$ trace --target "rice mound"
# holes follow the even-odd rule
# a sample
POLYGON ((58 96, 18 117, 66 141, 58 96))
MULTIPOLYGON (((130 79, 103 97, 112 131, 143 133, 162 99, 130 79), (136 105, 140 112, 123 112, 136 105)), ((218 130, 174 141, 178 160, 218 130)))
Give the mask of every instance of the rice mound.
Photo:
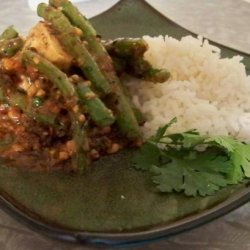
POLYGON ((241 62, 243 58, 239 55, 232 58, 221 58, 220 49, 211 45, 201 37, 195 38, 191 36, 184 37, 179 41, 169 36, 163 37, 151 37, 145 36, 144 39, 149 43, 149 48, 144 57, 156 67, 168 69, 171 73, 171 79, 162 84, 158 84, 130 78, 127 83, 135 104, 143 113, 147 121, 142 128, 143 136, 147 138, 154 134, 157 129, 170 121, 173 117, 177 117, 178 122, 169 129, 169 133, 182 132, 191 129, 196 129, 203 134, 214 135, 230 135, 243 141, 250 142, 250 76, 247 76, 244 64, 241 62))

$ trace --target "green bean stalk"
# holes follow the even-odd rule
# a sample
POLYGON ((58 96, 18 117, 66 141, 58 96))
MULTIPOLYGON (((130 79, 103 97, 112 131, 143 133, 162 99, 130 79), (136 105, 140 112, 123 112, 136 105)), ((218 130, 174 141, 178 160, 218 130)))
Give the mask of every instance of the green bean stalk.
POLYGON ((4 30, 2 34, 0 36, 0 58, 7 57, 11 57, 15 55, 18 51, 20 51, 24 44, 23 39, 18 36, 18 32, 15 30, 13 26, 9 26, 8 28, 4 30))
POLYGON ((80 68, 83 72, 86 77, 92 82, 96 92, 101 96, 105 96, 111 92, 111 88, 109 83, 103 75, 95 60, 89 52, 78 36, 79 30, 71 25, 67 18, 63 14, 62 12, 52 7, 42 3, 37 6, 38 7, 37 11, 39 16, 43 17, 46 20, 51 23, 52 26, 57 33, 58 38, 68 53, 71 54, 76 61, 80 68))
MULTIPOLYGON (((133 111, 131 102, 126 96, 123 91, 120 80, 117 76, 114 68, 112 60, 105 48, 98 37, 96 32, 90 23, 78 10, 70 1, 64 0, 50 0, 49 3, 53 6, 60 9, 67 17, 74 26, 78 27, 81 31, 79 37, 87 43, 87 48, 89 49, 90 53, 95 59, 100 68, 112 89, 112 93, 105 99, 108 100, 110 106, 115 113, 117 121, 120 131, 130 139, 136 140, 141 138, 141 135, 138 122, 133 111)), ((38 8, 38 13, 43 12, 41 16, 46 17, 45 12, 46 12, 45 7, 41 8, 41 4, 38 8)), ((47 10, 48 13, 48 7, 47 10)))
MULTIPOLYGON (((65 73, 64 73, 54 65, 46 59, 41 56, 35 52, 29 50, 25 50, 22 55, 24 63, 34 67, 41 73, 49 79, 62 93, 65 98, 77 98, 76 95, 75 89, 73 85, 68 78, 65 73)), ((72 164, 73 169, 78 170, 81 172, 87 167, 88 161, 86 153, 82 146, 84 144, 86 145, 88 140, 86 132, 84 129, 84 121, 81 120, 82 115, 79 111, 75 112, 71 111, 70 113, 73 135, 73 139, 76 145, 77 151, 72 158, 72 164)))
POLYGON ((123 38, 112 41, 103 42, 108 52, 112 58, 115 58, 115 64, 117 72, 127 72, 133 75, 138 78, 139 78, 156 83, 162 83, 168 80, 170 76, 169 70, 163 69, 158 69, 153 67, 148 61, 144 59, 144 53, 148 50, 148 45, 144 39, 132 38, 123 38))
POLYGON ((27 116, 41 124, 57 128, 59 127, 59 124, 56 119, 56 116, 52 114, 42 114, 40 113, 35 109, 29 106, 27 96, 24 94, 20 92, 16 92, 11 94, 8 96, 8 102, 10 106, 17 107, 24 112, 27 116))
POLYGON ((118 57, 126 59, 131 57, 138 58, 142 58, 147 50, 148 50, 148 46, 147 42, 143 39, 139 38, 121 38, 117 39, 108 41, 102 41, 102 42, 109 54, 118 56, 118 57))
POLYGON ((6 28, 0 36, 0 40, 7 40, 12 39, 18 37, 18 33, 14 28, 13 26, 10 26, 6 28))
POLYGON ((79 82, 76 87, 76 90, 79 97, 80 103, 81 104, 82 103, 86 108, 92 120, 96 122, 96 124, 97 124, 103 127, 108 126, 114 123, 115 119, 111 110, 106 107, 105 105, 91 89, 90 86, 91 83, 88 81, 84 81, 86 82, 79 82))

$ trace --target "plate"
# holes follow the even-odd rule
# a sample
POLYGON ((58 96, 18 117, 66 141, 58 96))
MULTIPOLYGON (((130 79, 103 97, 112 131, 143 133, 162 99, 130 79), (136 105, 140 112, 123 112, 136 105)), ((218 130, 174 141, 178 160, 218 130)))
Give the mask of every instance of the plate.
MULTIPOLYGON (((212 220, 240 206, 250 200, 250 182, 245 182, 239 185, 231 186, 220 191, 216 195, 203 198, 199 197, 192 198, 177 194, 158 194, 151 183, 150 178, 146 173, 138 172, 131 168, 131 160, 135 151, 128 150, 118 154, 103 158, 95 163, 91 171, 83 176, 58 172, 42 172, 26 171, 19 168, 9 168, 3 164, 0 168, 0 195, 1 207, 19 220, 35 230, 48 236, 67 241, 104 245, 123 246, 160 238, 184 231, 212 220)), ((129 0, 123 0, 106 12, 92 19, 94 25, 104 38, 131 37, 139 37, 143 35, 168 35, 179 38, 191 33, 180 27, 157 12, 142 0, 135 1, 129 0)), ((220 46, 224 56, 233 56, 239 52, 220 46)), ((246 55, 244 61, 249 74, 250 66, 250 57, 246 55)))

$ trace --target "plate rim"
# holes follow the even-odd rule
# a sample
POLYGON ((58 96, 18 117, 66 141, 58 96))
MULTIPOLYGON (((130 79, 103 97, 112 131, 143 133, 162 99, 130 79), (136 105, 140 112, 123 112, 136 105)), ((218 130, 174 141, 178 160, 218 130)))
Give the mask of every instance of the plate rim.
POLYGON ((162 224, 149 229, 141 230, 137 232, 119 232, 115 233, 87 232, 74 230, 60 229, 47 223, 37 219, 31 216, 27 213, 13 204, 8 198, 3 195, 0 195, 0 208, 18 221, 37 232, 54 239, 76 243, 83 243, 87 245, 118 246, 128 246, 140 243, 145 243, 163 238, 174 235, 193 229, 223 216, 249 202, 250 202, 250 185, 249 181, 243 189, 235 192, 225 200, 210 208, 201 211, 195 214, 192 214, 176 221, 169 223, 166 225, 162 224))

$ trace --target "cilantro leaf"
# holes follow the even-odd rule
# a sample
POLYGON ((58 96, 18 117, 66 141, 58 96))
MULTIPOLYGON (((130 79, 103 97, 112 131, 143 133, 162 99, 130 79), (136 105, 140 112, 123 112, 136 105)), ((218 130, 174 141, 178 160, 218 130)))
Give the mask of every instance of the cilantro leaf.
POLYGON ((194 196, 199 195, 204 196, 213 194, 220 189, 230 184, 236 184, 240 182, 245 178, 250 178, 250 144, 248 145, 228 136, 214 136, 200 135, 198 131, 194 130, 190 130, 182 133, 166 134, 167 130, 172 124, 176 122, 176 117, 166 125, 158 129, 156 135, 151 137, 147 143, 141 149, 135 159, 135 168, 139 170, 150 171, 153 175, 152 179, 157 186, 158 190, 162 192, 183 192, 188 196, 194 196), (197 146, 206 146, 206 152, 199 152, 197 146))
POLYGON ((216 191, 220 190, 221 187, 223 187, 227 186, 227 183, 225 179, 222 175, 212 173, 202 172, 196 172, 192 170, 188 170, 189 173, 185 175, 185 184, 184 182, 183 187, 184 193, 188 196, 197 196, 198 194, 201 196, 213 195, 216 191))
POLYGON ((135 155, 134 160, 134 165, 136 169, 141 170, 148 170, 152 167, 151 166, 159 163, 161 154, 160 149, 154 144, 148 142, 143 145, 138 153, 135 155))
POLYGON ((151 172, 155 174, 152 179, 155 184, 157 184, 157 188, 162 192, 167 192, 169 193, 174 191, 179 192, 183 191, 182 190, 183 182, 183 170, 181 165, 177 164, 177 168, 175 164, 177 162, 173 161, 172 164, 169 165, 162 168, 155 166, 152 167, 151 172))
POLYGON ((209 138, 204 142, 212 144, 214 144, 223 148, 227 151, 229 152, 233 152, 235 148, 236 145, 240 143, 239 142, 233 138, 226 136, 214 136, 209 138))
POLYGON ((189 148, 194 147, 200 144, 202 144, 207 137, 206 136, 202 136, 195 130, 192 130, 182 133, 173 134, 166 136, 171 139, 171 144, 176 144, 176 145, 180 144, 185 148, 189 148))
POLYGON ((154 137, 153 135, 150 139, 150 141, 156 142, 157 143, 162 139, 166 132, 168 128, 172 126, 173 124, 177 122, 177 118, 176 117, 174 118, 168 123, 162 127, 159 128, 156 133, 154 137))
POLYGON ((169 159, 174 158, 179 158, 192 159, 196 158, 196 155, 197 151, 185 148, 179 148, 173 147, 168 145, 164 150, 161 150, 162 155, 169 159))
POLYGON ((214 150, 208 150, 206 151, 197 153, 197 157, 192 161, 192 168, 197 171, 205 171, 213 173, 222 173, 226 175, 230 173, 232 167, 232 163, 227 156, 223 155, 218 155, 219 152, 214 150))
POLYGON ((164 165, 164 167, 152 167, 152 171, 155 175, 153 178, 153 182, 157 184, 157 188, 162 192, 184 192, 188 196, 194 196, 198 195, 204 196, 213 194, 221 188, 227 186, 228 184, 225 173, 227 173, 231 166, 229 165, 231 164, 226 157, 219 157, 214 153, 210 153, 209 155, 203 154, 199 154, 196 159, 191 160, 181 159, 174 159, 169 163, 164 165))
POLYGON ((241 143, 236 146, 233 152, 231 152, 230 157, 231 155, 231 159, 235 167, 233 173, 231 173, 230 177, 232 181, 233 185, 235 183, 237 183, 243 179, 244 178, 244 174, 247 178, 250 178, 250 145, 248 145, 241 143))
POLYGON ((216 137, 211 137, 209 140, 210 143, 214 143, 216 144, 225 150, 229 156, 232 162, 234 167, 232 169, 230 174, 229 175, 229 179, 231 180, 231 184, 236 184, 240 182, 244 179, 244 177, 250 178, 250 145, 245 144, 230 137, 222 136, 214 136, 216 137))

